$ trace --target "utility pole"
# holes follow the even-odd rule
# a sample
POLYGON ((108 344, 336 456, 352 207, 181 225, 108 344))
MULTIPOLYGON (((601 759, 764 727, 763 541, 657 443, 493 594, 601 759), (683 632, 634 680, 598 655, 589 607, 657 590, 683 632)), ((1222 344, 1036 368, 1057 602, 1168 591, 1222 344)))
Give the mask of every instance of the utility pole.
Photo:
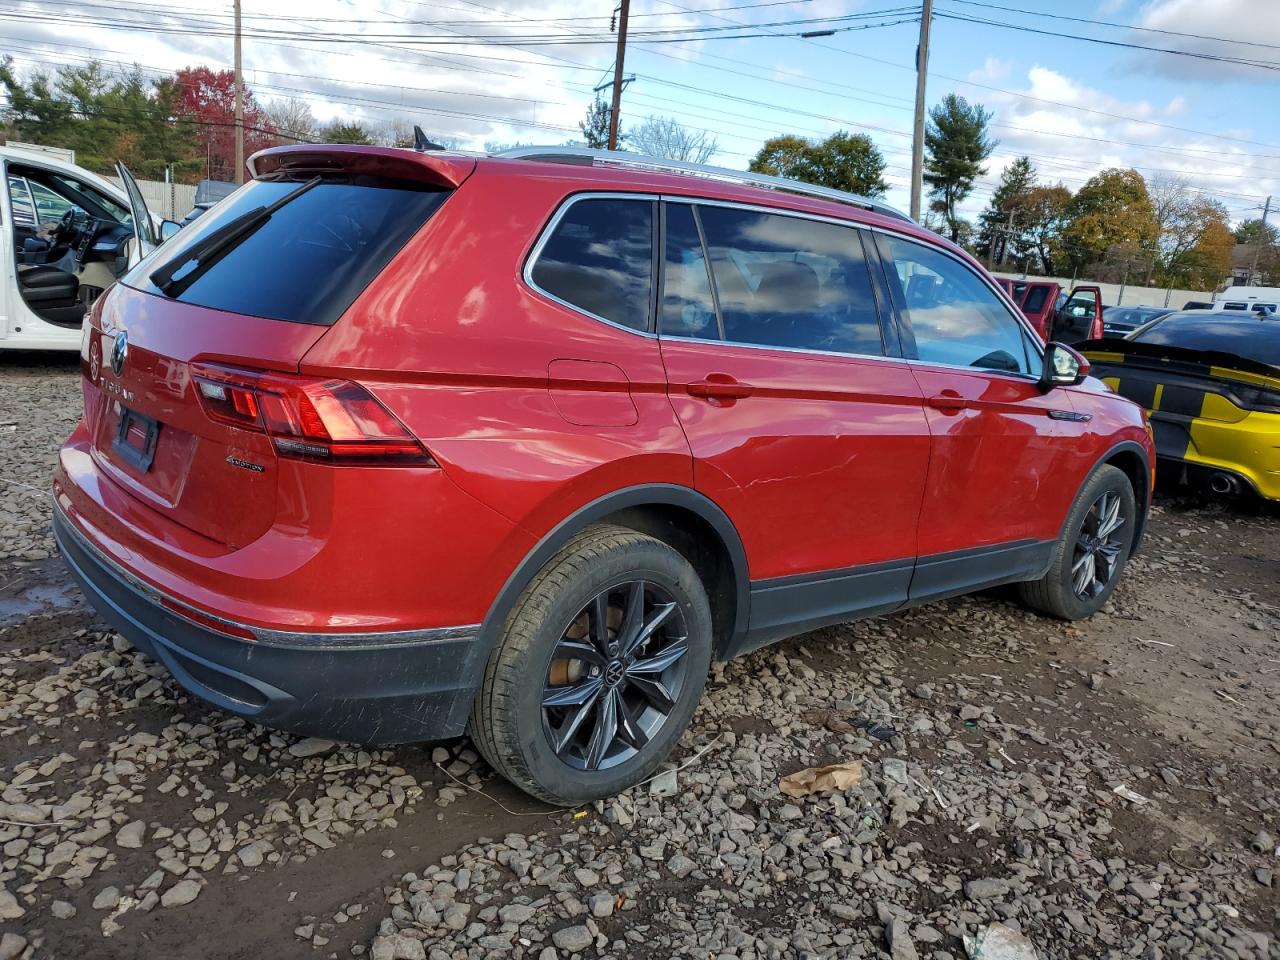
POLYGON ((932 0, 922 0, 923 5, 919 41, 917 52, 917 77, 911 172, 910 216, 914 220, 919 221, 921 212, 926 84, 928 61, 929 39, 932 10, 932 0))
MULTIPOLYGON (((1250 270, 1246 285, 1253 285, 1259 255, 1263 244, 1257 243, 1251 261, 1250 270)), ((1263 226, 1265 229, 1271 203, 1272 197, 1268 196, 1265 203, 1261 220, 1263 226)))
POLYGON ((233 0, 234 11, 234 95, 235 141, 235 160, 234 183, 243 185, 245 164, 244 149, 244 103, 241 46, 241 0, 233 0))
POLYGON ((618 35, 610 115, 608 146, 609 151, 617 149, 625 51, 629 10, 629 0, 621 0, 618 27, 618 35))

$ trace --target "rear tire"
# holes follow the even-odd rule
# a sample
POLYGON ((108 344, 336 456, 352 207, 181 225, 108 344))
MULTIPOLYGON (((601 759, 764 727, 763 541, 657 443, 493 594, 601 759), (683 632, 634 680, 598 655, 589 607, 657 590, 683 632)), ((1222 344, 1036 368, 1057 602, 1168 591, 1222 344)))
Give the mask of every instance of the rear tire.
POLYGON ((667 544, 627 528, 601 524, 578 533, 539 571, 518 599, 488 660, 480 690, 472 708, 469 731, 479 751, 494 768, 522 790, 551 804, 576 805, 613 795, 647 778, 677 744, 701 697, 711 659, 712 625, 708 599, 699 577, 687 560, 667 544))
POLYGON ((1090 476, 1078 494, 1053 553, 1053 560, 1046 575, 1041 579, 1020 584, 1022 601, 1035 610, 1066 620, 1084 619, 1096 613, 1109 599, 1119 580, 1129 556, 1136 530, 1137 510, 1135 495, 1129 478, 1118 468, 1105 464, 1090 476))

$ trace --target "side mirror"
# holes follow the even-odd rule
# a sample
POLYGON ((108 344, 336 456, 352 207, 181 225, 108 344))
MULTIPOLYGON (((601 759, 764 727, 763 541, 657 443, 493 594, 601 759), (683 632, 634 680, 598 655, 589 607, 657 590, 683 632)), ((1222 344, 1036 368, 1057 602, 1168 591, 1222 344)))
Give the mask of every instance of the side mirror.
POLYGON ((161 242, 166 241, 176 235, 182 229, 181 224, 171 220, 162 220, 160 231, 160 238, 161 242))
POLYGON ((1043 366, 1039 384, 1041 391, 1046 393, 1056 387, 1078 385, 1090 374, 1090 364, 1086 358, 1070 347, 1058 342, 1050 342, 1044 347, 1043 366))

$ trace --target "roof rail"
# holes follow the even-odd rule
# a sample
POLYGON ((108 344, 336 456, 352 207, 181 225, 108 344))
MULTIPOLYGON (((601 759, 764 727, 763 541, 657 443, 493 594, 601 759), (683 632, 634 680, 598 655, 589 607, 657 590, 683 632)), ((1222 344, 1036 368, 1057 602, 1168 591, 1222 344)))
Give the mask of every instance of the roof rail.
POLYGON ((911 221, 907 214, 881 201, 852 193, 781 177, 624 152, 571 146, 518 147, 492 155, 498 157, 589 166, 608 166, 685 174, 715 180, 756 186, 778 191, 819 198, 858 207, 881 214, 911 221))

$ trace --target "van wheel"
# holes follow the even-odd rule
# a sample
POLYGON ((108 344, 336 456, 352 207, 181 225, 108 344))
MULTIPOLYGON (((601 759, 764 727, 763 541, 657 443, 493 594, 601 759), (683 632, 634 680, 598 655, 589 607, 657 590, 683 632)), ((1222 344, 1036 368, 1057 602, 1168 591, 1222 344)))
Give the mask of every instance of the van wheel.
POLYGON ((1130 553, 1136 528, 1137 508, 1133 489, 1128 477, 1118 468, 1106 464, 1092 474, 1077 496, 1055 549, 1051 566, 1043 579, 1020 584, 1021 597, 1028 606, 1044 613, 1067 620, 1083 619, 1097 612, 1108 600, 1116 587, 1130 553))
POLYGON ((469 732, 486 760, 513 783, 535 797, 558 805, 577 805, 615 794, 647 778, 674 747, 690 720, 703 691, 711 657, 712 629, 709 604, 700 578, 685 558, 663 542, 624 527, 597 524, 574 537, 546 564, 520 596, 491 655, 470 717, 469 732))

